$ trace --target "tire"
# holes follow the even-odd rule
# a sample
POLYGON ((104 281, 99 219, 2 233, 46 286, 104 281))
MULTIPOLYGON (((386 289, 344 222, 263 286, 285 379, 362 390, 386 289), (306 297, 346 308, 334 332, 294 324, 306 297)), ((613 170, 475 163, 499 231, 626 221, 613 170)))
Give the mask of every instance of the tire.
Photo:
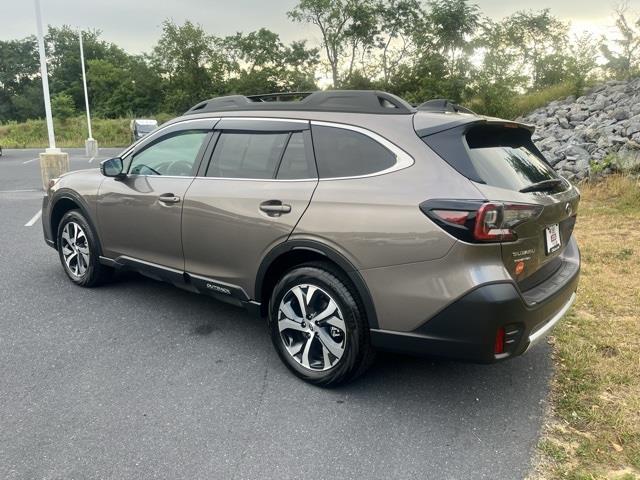
POLYGON ((113 269, 99 263, 100 249, 96 234, 82 213, 78 210, 71 210, 64 215, 59 224, 57 234, 57 243, 60 260, 64 270, 71 281, 77 285, 88 288, 100 285, 111 278, 113 269))
POLYGON ((293 373, 307 382, 324 387, 334 386, 351 381, 364 372, 373 363, 374 351, 370 343, 369 329, 364 309, 355 289, 345 276, 328 264, 314 262, 296 267, 284 275, 275 286, 269 302, 269 328, 272 341, 280 358, 293 373))

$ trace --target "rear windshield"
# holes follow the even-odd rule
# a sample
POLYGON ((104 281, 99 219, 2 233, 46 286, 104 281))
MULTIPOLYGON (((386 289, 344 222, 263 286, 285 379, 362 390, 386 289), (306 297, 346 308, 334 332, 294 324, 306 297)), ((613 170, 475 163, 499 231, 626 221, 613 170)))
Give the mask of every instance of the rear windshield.
POLYGON ((485 125, 470 127, 465 125, 422 137, 423 141, 454 168, 473 181, 489 185, 518 191, 533 184, 558 177, 554 171, 531 141, 531 132, 524 128, 513 128, 500 125, 485 125))
POLYGON ((552 169, 534 150, 535 148, 531 143, 529 132, 523 129, 519 129, 488 127, 474 127, 467 132, 466 137, 470 161, 482 182, 488 185, 515 190, 519 190, 536 183, 558 177, 552 169))

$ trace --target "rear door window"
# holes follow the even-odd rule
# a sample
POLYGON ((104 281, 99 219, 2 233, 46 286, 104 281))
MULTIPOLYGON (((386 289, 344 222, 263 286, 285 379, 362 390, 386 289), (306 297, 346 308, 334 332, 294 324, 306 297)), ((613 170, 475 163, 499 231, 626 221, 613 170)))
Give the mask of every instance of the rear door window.
POLYGON ((328 178, 361 176, 376 173, 387 169, 395 165, 396 159, 394 154, 375 140, 361 133, 342 128, 312 125, 312 130, 314 149, 320 178, 328 178))
POLYGON ((293 132, 290 137, 285 151, 279 166, 276 178, 281 179, 303 179, 316 178, 317 176, 314 159, 308 148, 309 147, 306 143, 308 132, 293 132))
POLYGON ((217 141, 210 164, 205 175, 209 177, 259 179, 270 179, 274 177, 289 135, 288 133, 253 132, 247 133, 231 131, 221 133, 217 141))

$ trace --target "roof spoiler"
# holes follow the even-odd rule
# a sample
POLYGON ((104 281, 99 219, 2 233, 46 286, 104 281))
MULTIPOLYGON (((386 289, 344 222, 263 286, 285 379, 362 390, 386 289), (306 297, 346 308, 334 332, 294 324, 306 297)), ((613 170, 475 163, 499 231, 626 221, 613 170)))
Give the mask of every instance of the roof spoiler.
POLYGON ((451 100, 445 99, 433 99, 425 102, 421 104, 417 107, 418 111, 442 112, 463 113, 469 114, 476 115, 473 111, 467 108, 455 103, 451 100))
POLYGON ((418 115, 414 118, 414 128, 419 137, 424 137, 438 133, 465 125, 471 126, 486 125, 502 126, 506 128, 521 128, 527 130, 532 134, 535 130, 535 126, 518 122, 490 117, 474 116, 476 117, 463 116, 453 119, 449 122, 435 125, 431 124, 427 126, 421 127, 420 123, 420 119, 418 115))

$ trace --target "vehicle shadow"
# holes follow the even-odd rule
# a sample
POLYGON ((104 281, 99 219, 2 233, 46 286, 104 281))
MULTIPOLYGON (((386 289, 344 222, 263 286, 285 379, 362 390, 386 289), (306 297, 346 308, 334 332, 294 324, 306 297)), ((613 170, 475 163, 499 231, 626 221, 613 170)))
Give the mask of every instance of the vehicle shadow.
MULTIPOLYGON (((68 299, 75 316, 67 318, 75 331, 86 330, 86 343, 76 344, 78 355, 90 362, 79 367, 75 355, 68 365, 73 378, 84 378, 91 388, 116 403, 111 417, 96 410, 96 420, 108 424, 124 410, 160 415, 163 430, 139 416, 115 425, 113 438, 134 451, 147 451, 145 445, 130 435, 131 423, 145 435, 166 440, 165 454, 177 460, 176 455, 196 445, 208 444, 217 457, 200 457, 189 471, 196 478, 202 468, 228 478, 476 478, 509 479, 525 477, 538 434, 552 369, 548 346, 543 344, 522 357, 495 365, 479 365, 433 358, 380 353, 370 370, 350 384, 326 390, 306 383, 291 374, 278 357, 270 341, 265 323, 242 309, 131 273, 121 273, 116 280, 97 289, 79 289, 68 282, 58 265, 52 264, 45 287, 68 299), (169 433, 182 432, 179 445, 169 433), (136 386, 131 390, 122 390, 122 385, 136 386), (103 384, 111 387, 106 393, 101 390, 103 384)), ((71 383, 64 388, 73 392, 88 385, 71 383)))

